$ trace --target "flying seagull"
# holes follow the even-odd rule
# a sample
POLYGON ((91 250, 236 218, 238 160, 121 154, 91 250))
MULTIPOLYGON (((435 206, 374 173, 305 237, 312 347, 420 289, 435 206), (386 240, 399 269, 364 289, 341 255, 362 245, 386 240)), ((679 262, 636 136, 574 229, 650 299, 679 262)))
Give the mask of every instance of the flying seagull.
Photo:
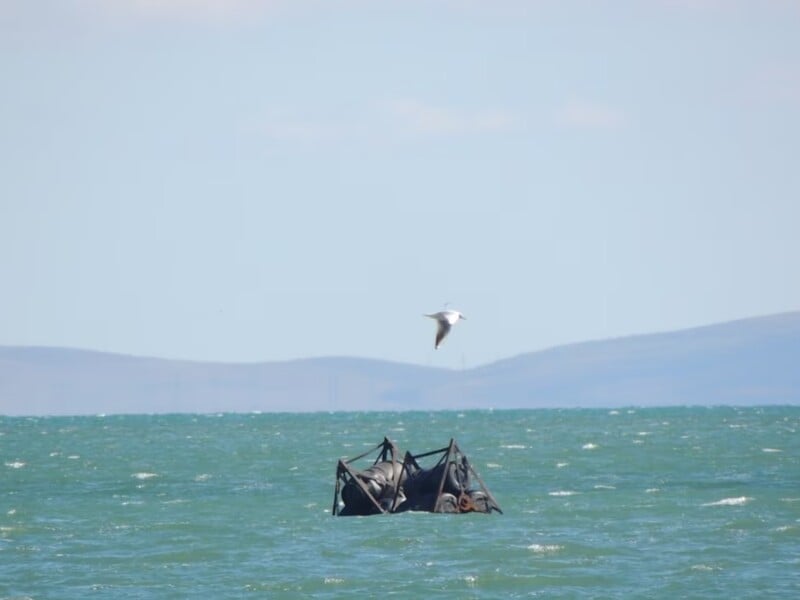
POLYGON ((449 332, 452 326, 461 319, 466 319, 459 311, 451 310, 445 310, 432 314, 423 315, 437 320, 437 331, 435 341, 435 349, 437 349, 449 332))

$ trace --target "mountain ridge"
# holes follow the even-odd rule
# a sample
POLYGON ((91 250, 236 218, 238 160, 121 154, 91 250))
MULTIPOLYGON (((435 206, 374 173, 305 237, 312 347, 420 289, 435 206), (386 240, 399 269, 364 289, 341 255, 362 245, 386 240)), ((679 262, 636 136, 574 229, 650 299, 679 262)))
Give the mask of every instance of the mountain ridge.
POLYGON ((459 370, 366 358, 333 356, 262 362, 233 363, 167 359, 79 349, 38 346, 0 346, 0 415, 50 415, 189 412, 293 412, 346 410, 426 410, 474 408, 605 407, 687 404, 777 404, 800 403, 800 311, 742 319, 667 332, 642 334, 561 345, 459 370))

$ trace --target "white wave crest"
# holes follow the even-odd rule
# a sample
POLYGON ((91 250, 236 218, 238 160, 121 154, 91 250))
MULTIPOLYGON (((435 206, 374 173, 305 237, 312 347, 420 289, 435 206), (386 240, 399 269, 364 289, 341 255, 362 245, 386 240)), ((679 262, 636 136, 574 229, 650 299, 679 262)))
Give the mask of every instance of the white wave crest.
POLYGON ((549 492, 549 494, 548 495, 556 497, 566 497, 575 495, 579 493, 579 492, 568 490, 561 490, 557 491, 549 492))
POLYGON ((564 546, 553 544, 537 544, 535 543, 528 546, 527 549, 535 553, 540 554, 550 554, 558 552, 562 550, 564 546))
POLYGON ((149 472, 138 472, 133 474, 132 473, 131 477, 141 480, 145 480, 153 478, 158 477, 158 474, 149 472))
POLYGON ((587 450, 593 450, 599 447, 596 444, 592 443, 587 443, 582 446, 582 449, 587 450))
POLYGON ((14 461, 12 462, 6 462, 4 463, 6 467, 16 469, 20 469, 26 466, 26 463, 21 461, 14 461))
POLYGON ((740 497, 735 497, 727 498, 714 502, 706 503, 701 506, 741 506, 747 504, 754 499, 750 497, 742 496, 740 497))

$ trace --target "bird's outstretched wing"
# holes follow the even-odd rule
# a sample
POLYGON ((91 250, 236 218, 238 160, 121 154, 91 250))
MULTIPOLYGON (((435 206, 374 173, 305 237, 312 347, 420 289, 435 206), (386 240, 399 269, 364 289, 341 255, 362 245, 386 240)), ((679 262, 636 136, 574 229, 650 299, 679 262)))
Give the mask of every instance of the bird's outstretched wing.
POLYGON ((437 324, 438 324, 436 337, 435 342, 435 349, 437 349, 443 340, 449 332, 451 328, 450 323, 446 319, 442 318, 437 320, 437 324))

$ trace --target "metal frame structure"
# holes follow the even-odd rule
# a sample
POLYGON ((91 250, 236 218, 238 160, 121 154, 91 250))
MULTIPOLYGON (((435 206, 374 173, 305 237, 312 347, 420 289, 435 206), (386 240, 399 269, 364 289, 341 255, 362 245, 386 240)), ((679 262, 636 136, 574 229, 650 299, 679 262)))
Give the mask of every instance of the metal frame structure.
POLYGON ((369 501, 369 510, 366 514, 381 514, 397 512, 402 509, 406 498, 403 482, 412 483, 415 477, 421 474, 431 474, 441 470, 441 475, 436 484, 436 491, 432 503, 421 503, 427 508, 419 509, 413 498, 409 498, 411 510, 427 510, 431 512, 481 512, 490 513, 494 511, 502 513, 500 506, 455 440, 451 438, 448 446, 435 450, 414 455, 407 451, 404 457, 401 471, 396 470, 399 452, 397 446, 386 437, 381 443, 364 453, 351 459, 338 461, 332 515, 341 515, 339 499, 343 486, 356 485, 369 501), (372 464, 373 467, 379 463, 392 463, 392 479, 389 483, 394 491, 391 503, 383 505, 373 494, 365 481, 365 472, 353 468, 352 463, 378 450, 378 454, 372 464), (483 506, 476 506, 472 499, 476 490, 470 490, 470 475, 477 482, 484 499, 483 506), (458 490, 455 509, 447 510, 444 502, 445 494, 458 490), (431 469, 423 469, 417 460, 441 454, 439 459, 431 469), (450 487, 446 487, 449 478, 450 487))
MULTIPOLYGON (((422 470, 417 459, 442 454, 437 463, 433 466, 432 471, 443 465, 442 474, 438 484, 435 501, 431 512, 443 512, 442 500, 446 481, 451 473, 455 474, 460 494, 457 499, 458 513, 474 512, 476 508, 469 493, 469 481, 466 475, 470 474, 478 483, 487 500, 488 512, 496 511, 502 514, 500 506, 466 456, 459 447, 455 439, 451 438, 448 446, 435 450, 414 455, 407 451, 404 460, 404 469, 408 469, 408 465, 413 466, 417 471, 422 470)), ((408 470, 409 475, 413 471, 408 470)))
MULTIPOLYGON (((385 437, 383 441, 371 449, 360 455, 347 460, 340 459, 337 466, 335 490, 332 511, 333 516, 339 514, 339 499, 342 486, 353 483, 359 487, 370 501, 377 512, 383 514, 387 512, 373 495, 368 487, 359 475, 361 472, 354 469, 350 464, 365 457, 375 451, 380 450, 372 465, 391 460, 393 470, 398 461, 399 450, 393 442, 385 437)), ((399 479, 394 483, 397 489, 400 489, 399 479)), ((393 505, 397 498, 395 494, 393 505)))

